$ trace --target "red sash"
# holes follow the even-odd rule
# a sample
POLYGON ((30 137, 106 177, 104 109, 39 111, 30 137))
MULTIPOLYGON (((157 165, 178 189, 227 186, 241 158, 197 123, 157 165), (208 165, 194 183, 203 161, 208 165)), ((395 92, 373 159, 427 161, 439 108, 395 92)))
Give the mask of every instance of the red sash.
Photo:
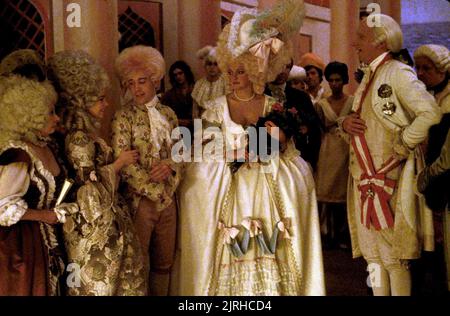
MULTIPOLYGON (((352 136, 351 140, 351 144, 356 155, 359 165, 362 170, 362 173, 358 187, 360 192, 361 204, 361 223, 369 229, 371 224, 378 230, 389 228, 394 226, 394 217, 389 205, 389 201, 394 191, 396 181, 386 177, 386 174, 397 167, 401 162, 393 156, 386 161, 379 170, 375 169, 372 158, 369 151, 365 135, 352 136)), ((359 105, 356 113, 360 113, 364 101, 367 95, 376 73, 379 68, 391 58, 388 54, 379 65, 371 77, 362 95, 359 105)))

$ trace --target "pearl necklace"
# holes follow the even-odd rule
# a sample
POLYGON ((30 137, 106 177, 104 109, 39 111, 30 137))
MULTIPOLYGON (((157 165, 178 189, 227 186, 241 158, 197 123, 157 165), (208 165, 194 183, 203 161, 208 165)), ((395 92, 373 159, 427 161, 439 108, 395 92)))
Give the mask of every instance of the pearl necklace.
POLYGON ((253 91, 253 93, 251 97, 246 99, 241 99, 243 98, 238 97, 235 91, 233 91, 233 96, 239 101, 244 102, 248 102, 254 99, 256 95, 253 91))

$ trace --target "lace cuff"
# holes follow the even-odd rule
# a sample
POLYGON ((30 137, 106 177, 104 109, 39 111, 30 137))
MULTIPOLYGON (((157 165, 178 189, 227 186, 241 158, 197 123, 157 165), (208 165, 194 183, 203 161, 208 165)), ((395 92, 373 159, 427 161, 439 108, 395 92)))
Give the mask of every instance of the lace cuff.
POLYGON ((28 206, 26 202, 22 199, 18 197, 8 197, 0 200, 0 226, 11 226, 19 222, 22 217, 28 210, 28 206))
POLYGON ((59 223, 65 223, 66 221, 66 215, 70 215, 78 212, 79 210, 78 205, 75 203, 62 203, 54 208, 54 213, 55 211, 59 223))

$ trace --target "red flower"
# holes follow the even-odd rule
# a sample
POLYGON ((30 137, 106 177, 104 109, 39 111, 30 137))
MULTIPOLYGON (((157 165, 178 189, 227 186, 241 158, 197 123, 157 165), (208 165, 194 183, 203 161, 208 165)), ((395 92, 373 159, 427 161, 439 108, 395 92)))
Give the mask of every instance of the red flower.
POLYGON ((283 106, 279 103, 275 103, 272 107, 273 112, 274 111, 281 112, 283 111, 283 106))

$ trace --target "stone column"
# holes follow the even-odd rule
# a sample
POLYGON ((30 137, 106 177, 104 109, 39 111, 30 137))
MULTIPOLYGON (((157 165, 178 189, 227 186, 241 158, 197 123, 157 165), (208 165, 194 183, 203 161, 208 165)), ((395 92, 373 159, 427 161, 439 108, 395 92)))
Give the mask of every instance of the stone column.
POLYGON ((178 4, 179 36, 178 41, 179 45, 179 59, 182 59, 190 65, 197 79, 203 75, 202 65, 196 56, 196 52, 205 45, 210 45, 215 46, 221 30, 220 0, 179 0, 178 4))
POLYGON ((400 25, 401 23, 401 0, 384 0, 382 3, 382 12, 390 16, 396 20, 400 25))
POLYGON ((356 70, 359 64, 359 63, 356 51, 353 45, 356 41, 356 34, 359 21, 359 1, 351 0, 341 0, 339 1, 330 1, 331 9, 331 26, 330 51, 331 61, 337 61, 346 63, 349 69, 349 73, 350 81, 346 88, 347 93, 353 94, 358 85, 353 78, 353 74, 356 70))

